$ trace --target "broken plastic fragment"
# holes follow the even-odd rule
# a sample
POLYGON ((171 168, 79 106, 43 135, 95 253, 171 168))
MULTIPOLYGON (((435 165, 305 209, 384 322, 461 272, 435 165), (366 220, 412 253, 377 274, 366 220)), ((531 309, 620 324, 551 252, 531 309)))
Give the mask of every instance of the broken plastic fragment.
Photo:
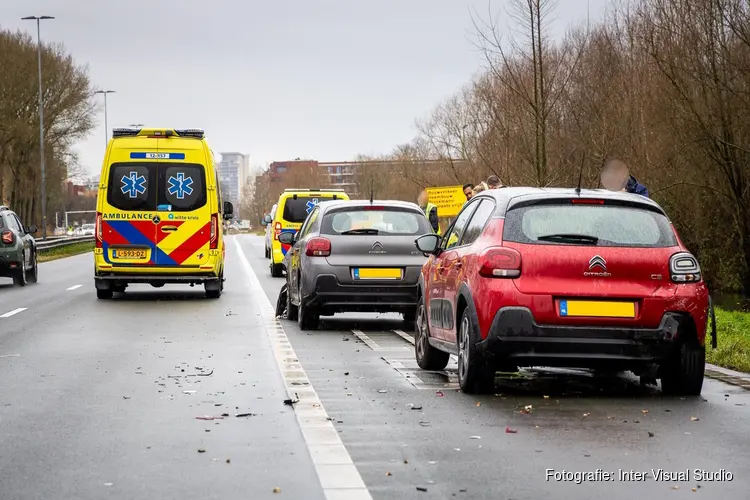
POLYGON ((691 421, 697 421, 700 419, 697 417, 693 417, 695 416, 691 417, 691 421))
POLYGON ((278 487, 276 487, 273 489, 273 493, 280 493, 281 491, 282 490, 278 487))
POLYGON ((436 396, 439 397, 444 397, 444 395, 442 391, 438 390, 437 392, 436 390, 436 396))
POLYGON ((482 438, 479 436, 471 436, 470 439, 473 439, 478 440, 482 438))
POLYGON ((505 432, 508 433, 517 433, 517 430, 513 429, 509 428, 511 427, 506 427, 505 432))

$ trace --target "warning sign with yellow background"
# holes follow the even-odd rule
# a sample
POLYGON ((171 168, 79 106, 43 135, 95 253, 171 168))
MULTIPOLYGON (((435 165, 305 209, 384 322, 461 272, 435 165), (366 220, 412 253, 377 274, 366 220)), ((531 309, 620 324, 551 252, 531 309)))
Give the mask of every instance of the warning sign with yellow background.
POLYGON ((429 201, 438 207, 438 216, 441 218, 453 218, 459 213, 466 201, 462 185, 451 186, 428 188, 426 190, 428 195, 429 201))

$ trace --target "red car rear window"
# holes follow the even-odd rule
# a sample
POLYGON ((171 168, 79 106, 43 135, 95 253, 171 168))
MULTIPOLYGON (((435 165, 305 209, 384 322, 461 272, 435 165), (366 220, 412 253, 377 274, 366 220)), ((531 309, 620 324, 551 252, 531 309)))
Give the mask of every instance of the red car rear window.
POLYGON ((676 246, 677 242, 669 220, 663 215, 653 211, 629 206, 578 204, 546 204, 525 206, 507 211, 503 234, 504 241, 533 244, 587 244, 601 246, 632 247, 665 247, 676 246), (548 239, 552 235, 563 235, 580 237, 577 241, 573 238, 548 239))

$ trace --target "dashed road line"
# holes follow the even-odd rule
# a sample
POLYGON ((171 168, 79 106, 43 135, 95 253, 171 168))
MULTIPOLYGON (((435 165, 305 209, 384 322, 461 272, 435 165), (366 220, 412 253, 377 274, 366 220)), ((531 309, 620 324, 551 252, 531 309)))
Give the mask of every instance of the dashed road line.
POLYGON ((0 318, 8 318, 14 315, 24 311, 28 309, 26 308, 18 308, 1 315, 0 314, 0 318))
POLYGON ((413 345, 415 345, 415 341, 414 337, 406 333, 401 330, 393 330, 394 334, 395 333, 405 340, 413 345))
POLYGON ((273 348, 276 360, 290 398, 299 400, 294 406, 295 413, 321 485, 327 500, 372 500, 371 495, 346 449, 297 357, 280 322, 275 315, 275 309, 267 297, 240 244, 239 239, 235 236, 234 240, 241 264, 248 280, 251 290, 257 299, 267 335, 273 348))
POLYGON ((70 291, 75 290, 83 286, 84 285, 77 284, 79 285, 75 285, 68 288, 65 290, 70 291))

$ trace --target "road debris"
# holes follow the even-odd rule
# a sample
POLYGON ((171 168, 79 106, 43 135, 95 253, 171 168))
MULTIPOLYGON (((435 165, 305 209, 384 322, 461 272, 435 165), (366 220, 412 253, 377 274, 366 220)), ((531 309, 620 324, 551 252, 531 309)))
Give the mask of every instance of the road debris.
POLYGON ((581 416, 584 418, 588 417, 590 414, 591 413, 585 413, 581 416))
POLYGON ((129 396, 123 396, 124 401, 125 400, 128 400, 132 398, 129 396))
POLYGON ((386 474, 384 475, 388 476, 392 476, 391 472, 386 472, 386 474))
POLYGON ((197 393, 197 391, 193 390, 184 390, 183 393, 189 395, 197 393))
POLYGON ((697 417, 693 417, 695 416, 691 417, 691 421, 699 421, 699 418, 697 417))
POLYGON ((376 392, 383 394, 383 393, 387 393, 388 391, 385 389, 380 389, 376 392))
POLYGON ((199 452, 197 453, 205 453, 206 451, 206 450, 201 448, 201 449, 196 450, 199 452))
POLYGON ((107 482, 103 484, 105 485, 104 486, 110 487, 114 485, 113 484, 112 482, 107 482))
POLYGON ((299 402, 299 398, 297 394, 295 392, 295 399, 290 399, 292 398, 286 399, 283 402, 283 404, 291 406, 299 402))
POLYGON ((417 406, 411 405, 411 410, 422 410, 423 407, 420 405, 421 406, 417 406))
POLYGON ((476 402, 476 407, 480 407, 481 406, 481 402, 476 402))
POLYGON ((226 459, 226 463, 229 464, 231 463, 231 460, 230 459, 226 459))
POLYGON ((649 431, 648 432, 649 437, 653 437, 656 435, 653 432, 649 431))
POLYGON ((470 439, 477 440, 481 439, 481 437, 479 436, 471 436, 470 439))
POLYGON ((236 414, 235 417, 240 418, 244 417, 248 417, 257 416, 257 414, 251 413, 238 413, 240 414, 236 414))
POLYGON ((423 492, 427 492, 428 491, 426 487, 416 487, 417 491, 423 492))
POLYGON ((273 493, 280 493, 281 491, 282 490, 278 487, 276 487, 273 489, 273 493))
POLYGON ((645 409, 643 410, 642 411, 643 414, 648 414, 649 412, 650 411, 645 409))
POLYGON ((545 399, 549 399, 551 397, 548 395, 543 395, 544 400, 545 399))
POLYGON ((438 390, 437 392, 436 390, 436 396, 439 397, 444 397, 444 395, 442 391, 438 390))
POLYGON ((506 427, 505 431, 506 433, 510 433, 514 434, 518 431, 509 427, 506 427))
POLYGON ((196 419, 201 420, 213 420, 222 419, 225 417, 223 416, 211 416, 205 415, 207 416, 200 416, 196 417, 196 419))
POLYGON ((520 412, 520 413, 525 414, 530 414, 532 411, 533 410, 533 406, 531 405, 526 405, 520 412))

